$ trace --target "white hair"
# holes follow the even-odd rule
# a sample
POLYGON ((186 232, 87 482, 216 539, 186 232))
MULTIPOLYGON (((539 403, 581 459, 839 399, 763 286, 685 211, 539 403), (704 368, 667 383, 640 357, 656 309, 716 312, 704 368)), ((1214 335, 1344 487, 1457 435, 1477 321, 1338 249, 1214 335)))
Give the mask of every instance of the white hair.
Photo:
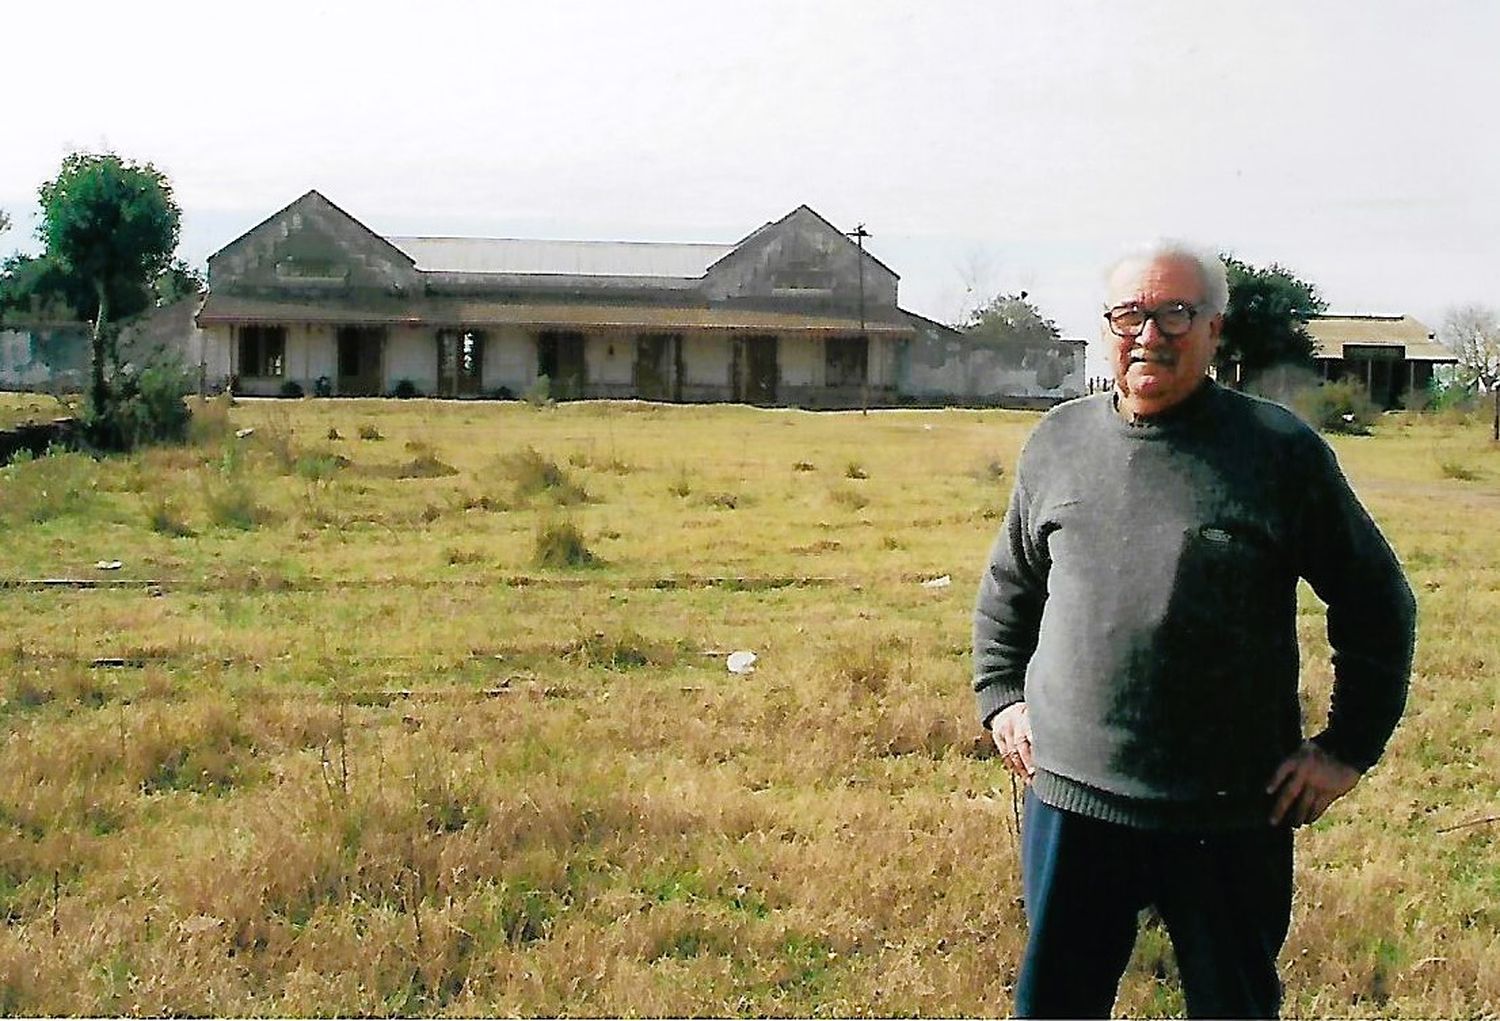
POLYGON ((1203 288, 1202 310, 1211 315, 1224 314, 1228 303, 1228 284, 1226 267, 1218 254, 1210 249, 1177 239, 1161 238, 1127 249, 1110 264, 1105 275, 1106 283, 1112 278, 1119 267, 1127 263, 1138 262, 1148 263, 1166 259, 1190 262, 1197 268, 1203 288))

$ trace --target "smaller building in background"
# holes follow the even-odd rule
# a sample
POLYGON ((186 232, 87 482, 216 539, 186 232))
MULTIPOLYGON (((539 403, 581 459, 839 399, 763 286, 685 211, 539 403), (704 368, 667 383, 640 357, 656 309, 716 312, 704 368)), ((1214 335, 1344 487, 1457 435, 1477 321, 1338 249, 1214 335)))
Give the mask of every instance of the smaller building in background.
POLYGON ((1456 364, 1457 359, 1449 349, 1437 341, 1434 333, 1416 319, 1402 315, 1323 315, 1309 321, 1309 330, 1315 341, 1314 358, 1319 375, 1326 381, 1354 380, 1362 383, 1374 404, 1386 409, 1404 406, 1410 393, 1426 391, 1437 366, 1456 364))

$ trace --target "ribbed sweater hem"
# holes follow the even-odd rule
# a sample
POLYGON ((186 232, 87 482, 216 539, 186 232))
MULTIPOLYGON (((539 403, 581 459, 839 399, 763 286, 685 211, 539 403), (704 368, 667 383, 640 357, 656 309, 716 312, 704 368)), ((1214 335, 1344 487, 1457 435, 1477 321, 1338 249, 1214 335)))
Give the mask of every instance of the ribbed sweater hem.
POLYGON ((1140 829, 1175 830, 1222 830, 1262 828, 1268 825, 1269 799, 1263 796, 1240 798, 1221 797, 1187 800, 1134 798, 1102 790, 1039 768, 1032 780, 1034 790, 1038 798, 1051 807, 1098 820, 1140 829))

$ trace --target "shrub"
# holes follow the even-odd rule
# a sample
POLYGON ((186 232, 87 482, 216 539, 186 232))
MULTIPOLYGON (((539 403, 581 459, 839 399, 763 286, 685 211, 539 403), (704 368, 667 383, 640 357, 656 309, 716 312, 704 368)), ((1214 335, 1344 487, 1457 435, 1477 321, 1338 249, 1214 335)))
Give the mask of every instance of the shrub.
POLYGON ((313 390, 316 397, 328 397, 332 396, 333 388, 331 378, 325 375, 319 377, 314 381, 313 390))
POLYGON ((396 398, 403 399, 410 399, 418 396, 419 392, 413 382, 408 379, 402 379, 395 386, 393 393, 396 398))
POLYGON ((122 371, 109 381, 105 407, 99 409, 87 403, 84 413, 85 431, 91 442, 101 449, 126 451, 142 445, 183 442, 188 436, 191 412, 184 399, 190 388, 187 375, 179 364, 167 360, 150 364, 140 371, 122 371))
POLYGON ((279 393, 282 398, 302 398, 304 395, 304 390, 301 384, 294 380, 287 380, 281 385, 279 393))
POLYGON ((523 399, 534 407, 542 407, 552 404, 551 385, 550 378, 546 375, 541 375, 523 392, 523 399))
POLYGON ((374 441, 379 441, 385 439, 377 427, 370 423, 360 424, 358 431, 358 435, 361 440, 374 441))
POLYGON ((566 568, 587 566, 596 562, 595 556, 587 547, 582 533, 571 521, 564 519, 540 523, 536 532, 534 548, 534 562, 537 566, 547 568, 566 568))
POLYGON ((1362 384, 1352 380, 1327 383, 1295 393, 1291 399, 1290 408, 1310 425, 1322 431, 1364 435, 1368 433, 1378 413, 1362 384))
POLYGON ((561 506, 587 502, 589 498, 588 492, 554 461, 530 447, 526 448, 507 457, 504 461, 505 471, 514 479, 516 496, 521 499, 546 494, 561 506))

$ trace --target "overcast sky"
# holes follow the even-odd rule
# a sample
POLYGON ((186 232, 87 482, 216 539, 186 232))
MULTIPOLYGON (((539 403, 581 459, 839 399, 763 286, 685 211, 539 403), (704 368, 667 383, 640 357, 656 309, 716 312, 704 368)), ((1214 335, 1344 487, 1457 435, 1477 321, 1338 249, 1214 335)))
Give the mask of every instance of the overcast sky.
POLYGON ((958 315, 970 283, 987 293, 1025 288, 1067 335, 1097 338, 1100 267, 1121 247, 1162 234, 1189 238, 1259 263, 1278 261, 1317 285, 1335 312, 1409 312, 1436 328, 1451 305, 1500 301, 1500 3, 1325 0, 1321 2, 872 2, 387 3, 86 3, 9 5, 1 60, 9 87, 0 145, 0 206, 16 220, 0 251, 33 246, 36 189, 73 149, 109 149, 164 170, 183 210, 183 255, 195 263, 312 187, 381 233, 731 242, 804 201, 844 230, 866 223, 872 251, 901 275, 902 305, 943 321, 958 315))

